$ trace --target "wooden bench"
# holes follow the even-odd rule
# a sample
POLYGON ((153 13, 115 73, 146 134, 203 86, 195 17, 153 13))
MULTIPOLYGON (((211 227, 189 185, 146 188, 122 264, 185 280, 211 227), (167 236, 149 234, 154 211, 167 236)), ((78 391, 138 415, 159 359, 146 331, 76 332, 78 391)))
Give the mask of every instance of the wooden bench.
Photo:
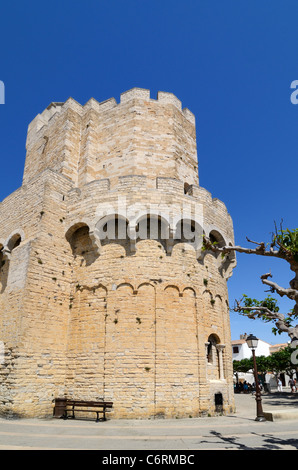
POLYGON ((96 422, 102 421, 106 421, 106 411, 111 409, 113 406, 113 402, 99 401, 87 401, 83 400, 63 399, 55 399, 54 416, 65 419, 69 418, 75 419, 75 412, 84 412, 86 413, 91 412, 96 413, 96 422), (99 414, 103 415, 101 419, 99 418, 99 414))

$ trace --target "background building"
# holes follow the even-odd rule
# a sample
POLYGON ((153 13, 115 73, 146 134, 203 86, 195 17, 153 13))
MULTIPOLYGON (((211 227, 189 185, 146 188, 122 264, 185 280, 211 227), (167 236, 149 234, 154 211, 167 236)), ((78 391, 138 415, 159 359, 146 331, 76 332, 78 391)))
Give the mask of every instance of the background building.
MULTIPOLYGON (((248 346, 246 342, 247 334, 240 335, 240 340, 232 340, 231 345, 232 343, 232 354, 233 360, 239 360, 246 359, 252 357, 252 351, 248 346)), ((257 349, 255 350, 256 356, 267 356, 271 353, 270 348, 273 346, 259 338, 257 349)))
MULTIPOLYGON (((240 361, 243 359, 248 359, 252 357, 252 352, 246 343, 247 333, 241 335, 239 340, 231 340, 232 348, 232 354, 233 360, 240 361)), ((283 343, 272 345, 260 339, 259 339, 257 347, 255 351, 256 356, 264 356, 266 357, 270 355, 274 352, 278 351, 283 348, 288 346, 288 343, 283 343)), ((242 382, 246 381, 252 385, 255 381, 253 371, 246 373, 238 372, 238 379, 242 382)), ((266 385, 267 383, 269 387, 269 389, 273 389, 277 387, 276 377, 271 372, 265 375, 266 385)), ((283 372, 281 372, 280 377, 284 386, 288 386, 289 377, 283 372)), ((234 377, 234 382, 236 379, 234 377)))

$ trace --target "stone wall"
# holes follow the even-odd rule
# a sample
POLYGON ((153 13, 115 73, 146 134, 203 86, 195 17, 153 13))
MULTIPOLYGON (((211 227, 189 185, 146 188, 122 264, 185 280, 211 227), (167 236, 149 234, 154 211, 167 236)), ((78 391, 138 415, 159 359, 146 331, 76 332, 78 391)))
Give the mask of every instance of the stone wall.
POLYGON ((191 184, 198 183, 198 168, 196 152, 196 140, 194 116, 188 109, 182 110, 181 102, 171 93, 159 93, 157 100, 151 99, 149 90, 142 90, 135 88, 122 94, 119 104, 113 99, 100 103, 91 98, 83 107, 71 98, 64 103, 53 103, 42 113, 35 118, 29 126, 26 146, 27 150, 24 178, 24 184, 45 169, 50 168, 68 177, 79 186, 98 179, 109 178, 113 183, 120 176, 132 174, 145 175, 155 180, 157 174, 161 176, 170 176, 177 179, 186 180, 191 184))
POLYGON ((2 415, 33 416, 49 416, 52 412, 52 399, 63 396, 86 399, 104 398, 115 402, 111 416, 117 418, 198 416, 216 412, 214 394, 222 393, 224 411, 233 409, 232 357, 230 339, 227 281, 236 262, 233 257, 222 259, 201 250, 202 234, 212 235, 219 243, 233 243, 233 224, 225 205, 198 184, 194 117, 189 111, 181 109, 181 102, 173 94, 159 93, 157 101, 150 99, 148 90, 134 89, 121 95, 119 105, 113 99, 102 103, 91 100, 83 107, 70 98, 66 103, 53 103, 29 125, 27 143, 27 156, 22 187, 0 203, 0 330, 5 349, 4 363, 0 365, 0 411, 2 415), (148 221, 157 222, 157 236, 149 235, 148 221), (116 239, 105 238, 113 222, 117 228, 116 239), (178 231, 181 226, 191 228, 194 241, 178 231))

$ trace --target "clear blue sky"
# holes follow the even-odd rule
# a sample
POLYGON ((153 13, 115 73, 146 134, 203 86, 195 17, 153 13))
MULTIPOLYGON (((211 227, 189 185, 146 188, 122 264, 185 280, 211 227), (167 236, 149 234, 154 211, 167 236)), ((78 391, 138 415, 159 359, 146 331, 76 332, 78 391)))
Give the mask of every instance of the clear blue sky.
MULTIPOLYGON (((0 79, 6 84, 5 105, 0 105, 0 154, 1 160, 0 201, 21 185, 25 154, 26 133, 29 122, 52 101, 64 101, 71 96, 83 105, 92 96, 100 102, 114 96, 118 102, 121 93, 135 86, 151 90, 151 97, 155 99, 158 91, 173 92, 196 116, 200 184, 225 203, 234 221, 235 239, 238 244, 246 244, 246 235, 255 240, 269 241, 275 222, 283 219, 285 228, 297 228, 297 176, 298 106, 291 103, 291 82, 298 79, 298 0, 212 0, 84 0, 54 0, 50 2, 16 0, 2 3, 0 11, 0 79)), ((267 296, 259 279, 260 275, 271 270, 275 281, 287 287, 292 275, 285 262, 238 255, 238 265, 228 284, 231 304, 244 293, 254 297, 267 296)), ((272 336, 270 325, 245 319, 233 312, 231 318, 232 339, 237 339, 242 332, 253 333, 272 344, 287 341, 287 336, 272 336)), ((291 308, 292 304, 284 300, 280 302, 282 311, 291 308)))

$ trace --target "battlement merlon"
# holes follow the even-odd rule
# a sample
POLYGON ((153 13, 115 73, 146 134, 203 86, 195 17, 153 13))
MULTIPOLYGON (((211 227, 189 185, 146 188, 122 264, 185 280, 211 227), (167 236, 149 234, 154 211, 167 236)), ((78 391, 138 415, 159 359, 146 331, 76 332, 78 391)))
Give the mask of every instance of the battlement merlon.
MULTIPOLYGON (((38 132, 43 126, 48 124, 49 120, 57 113, 66 109, 71 108, 81 115, 87 110, 91 108, 100 113, 104 112, 118 105, 114 97, 101 102, 99 102, 93 98, 87 101, 83 106, 71 97, 64 102, 53 102, 41 113, 36 116, 31 122, 28 127, 28 137, 30 133, 38 132)), ((182 112, 185 117, 195 126, 195 115, 187 108, 182 108, 182 102, 172 93, 159 91, 157 94, 157 100, 152 99, 150 96, 150 90, 135 87, 130 90, 123 92, 120 96, 120 105, 135 99, 142 99, 148 101, 157 101, 164 104, 169 104, 173 105, 182 112)))
POLYGON ((150 98, 150 90, 138 88, 134 88, 124 92, 120 96, 120 103, 118 104, 114 97, 101 102, 99 102, 93 98, 89 99, 83 106, 71 97, 64 102, 53 102, 42 112, 35 117, 31 122, 28 127, 26 146, 27 149, 39 136, 39 132, 43 127, 48 125, 53 117, 57 117, 58 113, 71 109, 81 116, 91 109, 95 110, 99 115, 115 107, 135 99, 161 103, 175 106, 183 115, 187 120, 195 126, 195 115, 187 108, 182 108, 182 103, 174 94, 167 92, 158 92, 157 96, 157 100, 150 98))
POLYGON ((187 109, 182 109, 181 101, 172 93, 158 92, 157 99, 151 99, 149 90, 134 88, 121 94, 119 104, 113 97, 101 103, 92 98, 83 106, 71 97, 65 103, 53 102, 29 124, 26 145, 26 159, 23 183, 25 184, 44 170, 49 168, 71 179, 76 186, 81 186, 96 179, 111 178, 112 186, 118 177, 128 174, 142 174, 154 180, 158 177, 169 176, 189 184, 198 184, 198 167, 195 120, 194 115, 187 109))
POLYGON ((64 102, 59 103, 53 102, 44 110, 44 111, 36 116, 31 122, 28 127, 27 136, 26 149, 29 143, 31 137, 32 139, 32 134, 34 135, 38 133, 38 132, 42 127, 47 125, 51 117, 58 112, 60 112, 64 103, 64 102))

